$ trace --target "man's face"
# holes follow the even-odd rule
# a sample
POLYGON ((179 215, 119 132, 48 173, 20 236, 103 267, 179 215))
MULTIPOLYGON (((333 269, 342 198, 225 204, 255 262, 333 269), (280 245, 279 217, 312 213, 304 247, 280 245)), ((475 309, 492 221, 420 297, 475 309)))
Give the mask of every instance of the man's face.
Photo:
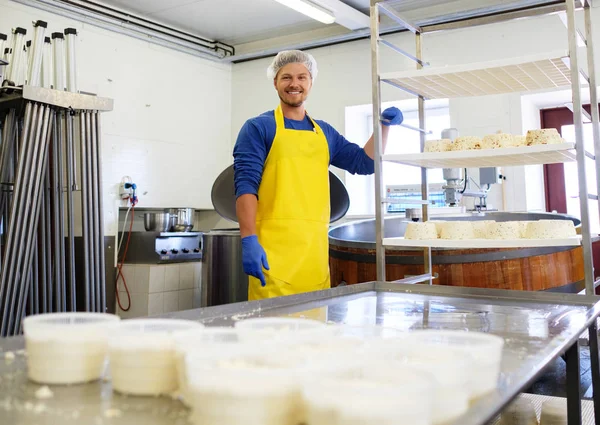
POLYGON ((280 69, 274 81, 274 85, 282 102, 293 107, 299 107, 305 102, 312 86, 312 78, 307 68, 302 63, 292 63, 286 65, 280 69))

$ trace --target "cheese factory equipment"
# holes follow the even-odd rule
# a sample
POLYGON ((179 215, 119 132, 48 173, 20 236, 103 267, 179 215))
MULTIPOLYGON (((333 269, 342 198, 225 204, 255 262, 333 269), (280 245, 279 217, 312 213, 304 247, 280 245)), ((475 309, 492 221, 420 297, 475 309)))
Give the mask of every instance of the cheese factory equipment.
MULTIPOLYGON (((443 186, 445 200, 445 204, 452 207, 457 206, 463 197, 472 197, 478 199, 479 203, 475 205, 474 209, 479 211, 487 209, 486 201, 491 184, 497 183, 498 168, 494 167, 479 168, 480 179, 478 191, 470 189, 471 179, 467 175, 466 169, 458 168, 443 168, 443 177, 447 184, 443 186)), ((453 141, 460 135, 456 127, 442 130, 441 139, 448 139, 453 141)))
POLYGON ((0 126, 2 143, 0 149, 0 218, 2 222, 0 281, 0 337, 20 333, 22 319, 25 315, 49 312, 81 311, 106 312, 105 257, 101 161, 101 112, 113 110, 113 100, 78 93, 76 73, 76 30, 72 28, 52 34, 52 43, 45 35, 48 24, 43 21, 35 21, 32 43, 25 43, 26 29, 18 27, 13 30, 12 55, 0 91, 0 126), (77 262, 75 244, 76 232, 82 234, 81 245, 77 251, 81 264, 77 262), (54 50, 53 69, 48 66, 50 42, 54 50), (53 88, 45 88, 51 80, 53 88), (82 224, 76 231, 75 222, 82 224), (81 192, 77 202, 75 192, 81 192))
MULTIPOLYGON (((436 277, 435 283, 441 285, 498 288, 533 291, 548 290, 567 292, 580 292, 583 288, 583 257, 581 246, 501 248, 472 248, 468 246, 463 248, 432 248, 432 269, 436 277)), ((368 219, 340 224, 329 231, 329 248, 331 280, 332 286, 358 283, 373 280, 376 274, 374 253, 376 233, 375 219, 368 219)), ((386 249, 387 272, 390 280, 397 280, 424 272, 420 248, 396 246, 386 249)), ((579 228, 581 220, 567 215, 546 213, 526 213, 486 212, 476 214, 470 213, 430 217, 430 220, 455 221, 471 221, 490 220, 497 221, 570 220, 579 228)), ((403 237, 407 226, 407 219, 403 217, 386 217, 386 238, 403 237)))

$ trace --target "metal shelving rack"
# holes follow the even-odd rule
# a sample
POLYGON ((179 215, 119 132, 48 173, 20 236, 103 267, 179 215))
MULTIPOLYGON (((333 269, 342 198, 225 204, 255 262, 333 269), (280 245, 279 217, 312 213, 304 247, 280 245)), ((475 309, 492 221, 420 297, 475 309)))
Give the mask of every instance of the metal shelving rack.
MULTIPOLYGON (((512 10, 463 21, 421 27, 407 19, 393 9, 389 1, 371 0, 370 14, 371 18, 371 42, 373 125, 375 142, 376 241, 377 281, 386 281, 386 261, 384 241, 385 219, 385 205, 389 200, 385 199, 383 189, 382 166, 383 162, 381 130, 379 122, 381 115, 381 83, 385 82, 418 98, 418 109, 421 152, 423 152, 426 134, 425 117, 425 102, 436 95, 424 94, 426 83, 421 87, 407 83, 408 79, 395 78, 390 74, 380 74, 380 43, 410 59, 416 64, 417 71, 410 71, 411 78, 422 73, 430 75, 434 73, 432 68, 420 71, 429 65, 423 59, 423 35, 430 32, 456 29, 554 13, 565 11, 567 16, 568 54, 570 70, 566 63, 562 71, 545 83, 547 87, 562 85, 566 87, 571 86, 576 140, 575 147, 575 159, 578 165, 579 195, 581 210, 582 242, 584 257, 586 295, 593 295, 595 286, 599 283, 594 281, 588 199, 599 199, 588 193, 585 165, 585 157, 594 159, 597 175, 597 190, 600 195, 600 134, 597 90, 594 61, 591 12, 592 0, 566 0, 560 3, 554 2, 527 8, 531 3, 523 0, 522 5, 516 4, 512 10), (383 13, 414 34, 416 51, 414 55, 381 38, 380 17, 383 13), (583 115, 593 123, 594 152, 586 152, 583 137, 583 115), (587 72, 581 68, 577 50, 578 36, 582 38, 587 47, 587 72), (590 92, 591 116, 583 109, 581 98, 582 79, 588 84, 590 92), (583 9, 585 20, 585 33, 581 33, 576 27, 575 10, 583 9)), ((534 85, 520 84, 514 85, 506 84, 498 91, 459 90, 454 97, 461 97, 527 91, 541 88, 534 85)), ((430 247, 424 247, 424 278, 428 279, 431 285, 433 279, 430 247)), ((427 168, 421 166, 422 200, 428 201, 427 168)), ((552 67, 559 68, 563 66, 552 57, 542 58, 552 67)), ((429 219, 428 206, 425 202, 422 207, 423 222, 429 219)), ((542 59, 535 57, 530 63, 537 67, 542 59)), ((448 96, 442 89, 437 97, 448 96)), ((444 87, 444 78, 440 78, 440 86, 444 87)))

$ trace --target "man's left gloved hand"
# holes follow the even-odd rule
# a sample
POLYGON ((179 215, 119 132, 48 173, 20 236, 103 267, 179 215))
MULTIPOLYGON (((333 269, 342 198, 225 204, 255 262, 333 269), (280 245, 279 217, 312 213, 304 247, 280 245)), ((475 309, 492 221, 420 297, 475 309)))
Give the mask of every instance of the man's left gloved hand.
POLYGON ((391 107, 384 110, 382 114, 383 119, 382 124, 387 126, 394 125, 400 125, 403 121, 403 114, 397 107, 391 107))

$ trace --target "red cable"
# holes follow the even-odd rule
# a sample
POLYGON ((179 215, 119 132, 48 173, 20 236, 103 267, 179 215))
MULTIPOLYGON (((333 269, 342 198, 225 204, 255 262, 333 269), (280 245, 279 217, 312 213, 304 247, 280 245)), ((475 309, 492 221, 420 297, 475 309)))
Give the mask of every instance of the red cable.
POLYGON ((122 268, 125 261, 129 245, 133 225, 135 204, 132 204, 131 211, 131 218, 127 240, 123 256, 121 261, 118 265, 118 270, 116 283, 115 285, 116 297, 119 308, 123 311, 128 311, 131 307, 131 298, 127 284, 125 278, 122 273, 122 268), (119 294, 118 286, 119 280, 119 276, 122 280, 124 285, 128 300, 128 305, 126 309, 121 305, 119 294))

